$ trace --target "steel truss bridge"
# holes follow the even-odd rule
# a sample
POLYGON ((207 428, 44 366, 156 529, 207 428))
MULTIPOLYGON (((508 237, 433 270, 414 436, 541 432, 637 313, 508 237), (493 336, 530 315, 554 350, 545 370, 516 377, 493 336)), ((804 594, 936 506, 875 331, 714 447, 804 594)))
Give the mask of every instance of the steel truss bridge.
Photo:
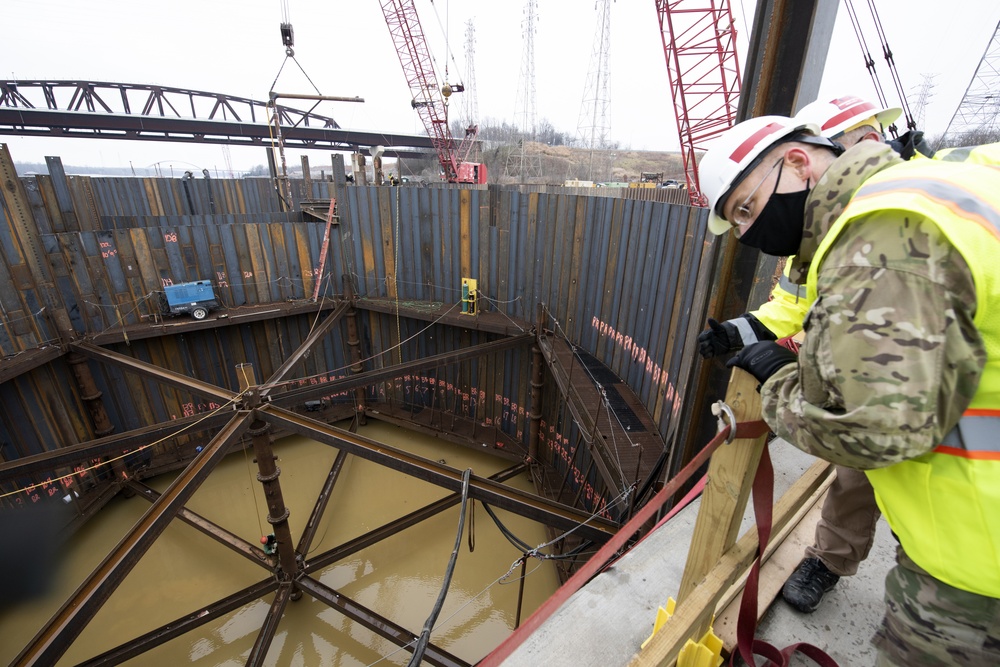
MULTIPOLYGON (((268 147, 276 143, 274 128, 269 122, 271 111, 268 102, 218 93, 146 84, 56 80, 0 80, 0 135, 114 139, 218 144, 268 147)), ((432 148, 431 138, 424 136, 345 130, 332 118, 282 105, 275 102, 284 148, 353 151, 378 145, 385 146, 385 155, 398 157, 423 156, 432 148)), ((339 98, 343 101, 363 101, 358 98, 339 98)))

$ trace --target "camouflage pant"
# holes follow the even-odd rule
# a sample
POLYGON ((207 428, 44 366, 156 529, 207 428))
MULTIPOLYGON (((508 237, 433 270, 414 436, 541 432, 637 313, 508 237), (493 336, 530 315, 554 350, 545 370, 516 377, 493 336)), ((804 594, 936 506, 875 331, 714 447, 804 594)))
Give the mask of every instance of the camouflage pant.
POLYGON ((877 667, 982 667, 1000 665, 1000 599, 985 597, 949 586, 925 573, 908 559, 903 551, 898 549, 897 565, 887 574, 885 594, 886 608, 882 626, 872 641, 878 649, 877 667))

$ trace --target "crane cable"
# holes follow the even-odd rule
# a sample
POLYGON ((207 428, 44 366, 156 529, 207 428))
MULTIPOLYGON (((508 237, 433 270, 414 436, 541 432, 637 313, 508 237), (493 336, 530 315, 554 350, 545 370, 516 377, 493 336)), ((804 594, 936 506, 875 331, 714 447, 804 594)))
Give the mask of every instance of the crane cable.
POLYGON ((881 42, 884 56, 888 64, 895 88, 901 102, 903 108, 907 129, 912 130, 916 129, 916 124, 911 113, 893 58, 892 52, 888 45, 887 39, 879 17, 873 0, 868 0, 874 23, 881 42))
MULTIPOLYGON (((271 111, 268 121, 272 156, 277 148, 281 170, 280 182, 276 184, 275 189, 280 200, 288 207, 292 207, 292 199, 288 177, 286 159, 284 151, 284 140, 280 126, 280 110, 275 95, 275 87, 289 58, 293 61, 313 88, 318 96, 322 96, 321 91, 295 57, 294 51, 292 47, 293 37, 285 42, 285 27, 291 37, 292 29, 290 19, 289 0, 280 0, 282 19, 281 25, 283 42, 286 44, 285 57, 270 87, 267 106, 271 111)), ((306 118, 319 106, 320 102, 318 99, 293 127, 306 118)))
MULTIPOLYGON (((861 30, 857 15, 851 0, 845 0, 846 5, 857 40, 862 51, 866 69, 868 70, 875 88, 879 104, 883 108, 887 108, 888 104, 875 68, 875 63, 870 53, 867 43, 861 30)), ((894 123, 888 127, 893 137, 897 137, 897 131, 894 123)))
MULTIPOLYGON (((430 0, 439 28, 444 36, 445 42, 445 76, 444 83, 448 83, 449 69, 449 59, 456 70, 458 78, 458 84, 464 87, 464 78, 458 64, 451 46, 450 37, 448 27, 450 27, 450 19, 447 18, 450 11, 450 4, 446 8, 446 23, 442 23, 441 18, 434 0, 430 0)), ((431 54, 432 61, 434 59, 433 52, 431 54)))

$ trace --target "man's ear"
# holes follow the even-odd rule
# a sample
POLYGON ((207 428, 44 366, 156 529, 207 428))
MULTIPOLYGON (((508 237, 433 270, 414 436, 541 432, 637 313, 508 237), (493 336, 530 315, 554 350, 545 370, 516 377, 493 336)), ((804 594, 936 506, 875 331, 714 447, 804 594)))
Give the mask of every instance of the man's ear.
POLYGON ((789 169, 800 179, 804 181, 810 180, 811 176, 812 157, 808 151, 796 146, 792 146, 785 154, 785 169, 789 169))

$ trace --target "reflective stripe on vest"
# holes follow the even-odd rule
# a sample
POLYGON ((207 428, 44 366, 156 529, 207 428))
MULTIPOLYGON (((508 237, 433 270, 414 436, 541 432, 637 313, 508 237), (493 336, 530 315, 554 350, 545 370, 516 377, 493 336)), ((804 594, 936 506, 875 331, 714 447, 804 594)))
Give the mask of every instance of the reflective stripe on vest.
POLYGON ((778 283, 780 288, 793 295, 798 299, 804 299, 806 296, 806 286, 793 283, 783 271, 778 283))
POLYGON ((1000 410, 975 409, 966 411, 956 426, 944 438, 941 444, 933 452, 971 459, 1000 461, 1000 410))
POLYGON ((796 285, 789 277, 789 272, 794 261, 794 257, 788 257, 778 282, 772 290, 769 300, 750 313, 779 340, 795 334, 802 330, 802 324, 811 302, 806 299, 806 291, 804 286, 796 285))
POLYGON ((929 453, 885 467, 866 471, 883 514, 910 558, 934 577, 954 587, 980 595, 1000 599, 1000 419, 1000 263, 997 259, 1000 248, 1000 170, 970 163, 939 163, 930 159, 903 163, 880 171, 864 183, 821 241, 808 272, 808 298, 814 298, 823 261, 841 234, 851 223, 870 215, 916 214, 929 220, 966 260, 976 286, 975 321, 988 355, 976 391, 957 428, 929 453))
POLYGON ((909 190, 914 191, 940 205, 948 207, 955 214, 976 222, 992 232, 1000 240, 1000 215, 995 206, 983 200, 970 191, 957 187, 953 184, 939 180, 920 178, 907 178, 862 185, 856 196, 856 201, 863 201, 866 197, 909 190))

